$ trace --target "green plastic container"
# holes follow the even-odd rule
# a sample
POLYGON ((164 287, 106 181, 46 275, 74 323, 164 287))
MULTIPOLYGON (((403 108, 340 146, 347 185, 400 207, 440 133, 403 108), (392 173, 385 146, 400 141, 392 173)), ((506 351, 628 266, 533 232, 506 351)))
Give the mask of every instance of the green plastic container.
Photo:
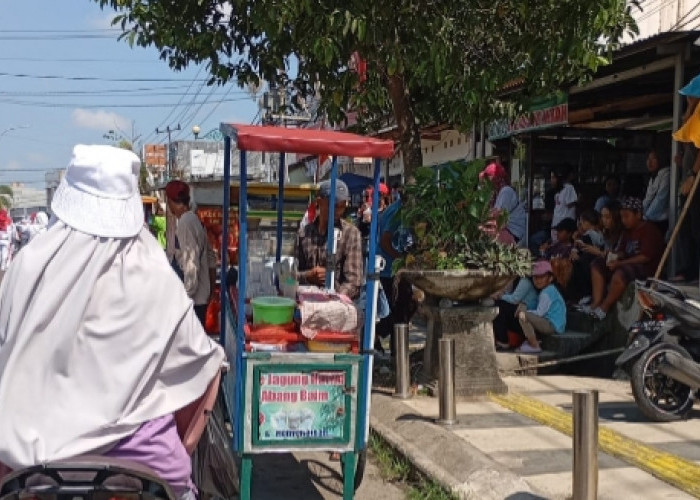
POLYGON ((251 300, 253 311, 253 324, 265 324, 278 325, 292 323, 294 311, 296 305, 295 301, 289 298, 272 296, 262 296, 251 300))

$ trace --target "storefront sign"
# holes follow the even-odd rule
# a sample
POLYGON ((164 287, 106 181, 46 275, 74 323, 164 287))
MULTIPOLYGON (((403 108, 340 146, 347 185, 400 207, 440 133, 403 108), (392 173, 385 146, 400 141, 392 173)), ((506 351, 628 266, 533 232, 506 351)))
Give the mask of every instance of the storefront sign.
POLYGON ((348 373, 344 370, 302 372, 288 371, 260 371, 257 389, 257 442, 262 443, 312 441, 347 441, 347 397, 345 389, 348 373))
POLYGON ((534 103, 527 114, 513 120, 505 119, 496 121, 490 124, 488 131, 488 139, 493 140, 505 138, 523 132, 548 128, 559 125, 564 125, 568 124, 568 98, 566 94, 561 93, 547 99, 534 103))

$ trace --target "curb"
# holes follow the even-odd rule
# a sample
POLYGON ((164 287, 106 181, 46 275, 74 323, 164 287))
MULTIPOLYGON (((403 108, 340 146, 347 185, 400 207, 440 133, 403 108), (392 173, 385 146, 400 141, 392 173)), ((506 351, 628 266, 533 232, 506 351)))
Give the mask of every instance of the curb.
POLYGON ((541 499, 523 479, 449 431, 417 415, 413 409, 394 398, 385 394, 374 392, 372 398, 370 425, 373 430, 392 447, 404 456, 418 470, 461 499, 500 500, 541 499))

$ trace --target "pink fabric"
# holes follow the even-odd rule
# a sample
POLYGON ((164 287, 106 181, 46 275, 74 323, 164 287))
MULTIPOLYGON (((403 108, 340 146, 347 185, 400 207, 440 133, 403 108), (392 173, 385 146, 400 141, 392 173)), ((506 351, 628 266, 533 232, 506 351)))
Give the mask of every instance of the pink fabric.
POLYGON ((221 374, 219 371, 213 380, 204 395, 189 405, 177 411, 174 416, 176 423, 179 435, 188 455, 192 455, 200 439, 208 421, 208 419, 215 405, 219 387, 221 374))
POLYGON ((1 461, 0 464, 0 482, 3 480, 4 476, 5 476, 13 471, 9 468, 10 467, 5 466, 1 461))
POLYGON ((122 440, 104 455, 110 457, 122 459, 146 465, 155 471, 159 477, 169 483, 177 495, 181 496, 189 490, 194 491, 194 485, 191 479, 192 470, 190 457, 181 441, 173 415, 168 415, 143 424, 134 434, 122 440))

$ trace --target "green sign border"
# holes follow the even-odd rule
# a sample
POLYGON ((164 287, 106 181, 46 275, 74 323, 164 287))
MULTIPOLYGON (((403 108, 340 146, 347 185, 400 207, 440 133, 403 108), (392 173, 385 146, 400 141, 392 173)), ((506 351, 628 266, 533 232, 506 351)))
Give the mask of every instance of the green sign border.
POLYGON ((280 440, 260 440, 259 435, 260 385, 261 374, 290 372, 303 373, 318 371, 328 371, 345 372, 346 389, 350 389, 348 383, 352 384, 352 371, 353 365, 342 364, 309 364, 286 363, 282 364, 262 364, 253 367, 253 384, 251 425, 252 429, 251 443, 255 447, 265 448, 282 447, 330 445, 331 444, 346 445, 350 442, 352 411, 351 412, 352 397, 349 391, 345 393, 345 415, 342 434, 343 438, 329 439, 302 439, 296 440, 292 439, 280 440))

